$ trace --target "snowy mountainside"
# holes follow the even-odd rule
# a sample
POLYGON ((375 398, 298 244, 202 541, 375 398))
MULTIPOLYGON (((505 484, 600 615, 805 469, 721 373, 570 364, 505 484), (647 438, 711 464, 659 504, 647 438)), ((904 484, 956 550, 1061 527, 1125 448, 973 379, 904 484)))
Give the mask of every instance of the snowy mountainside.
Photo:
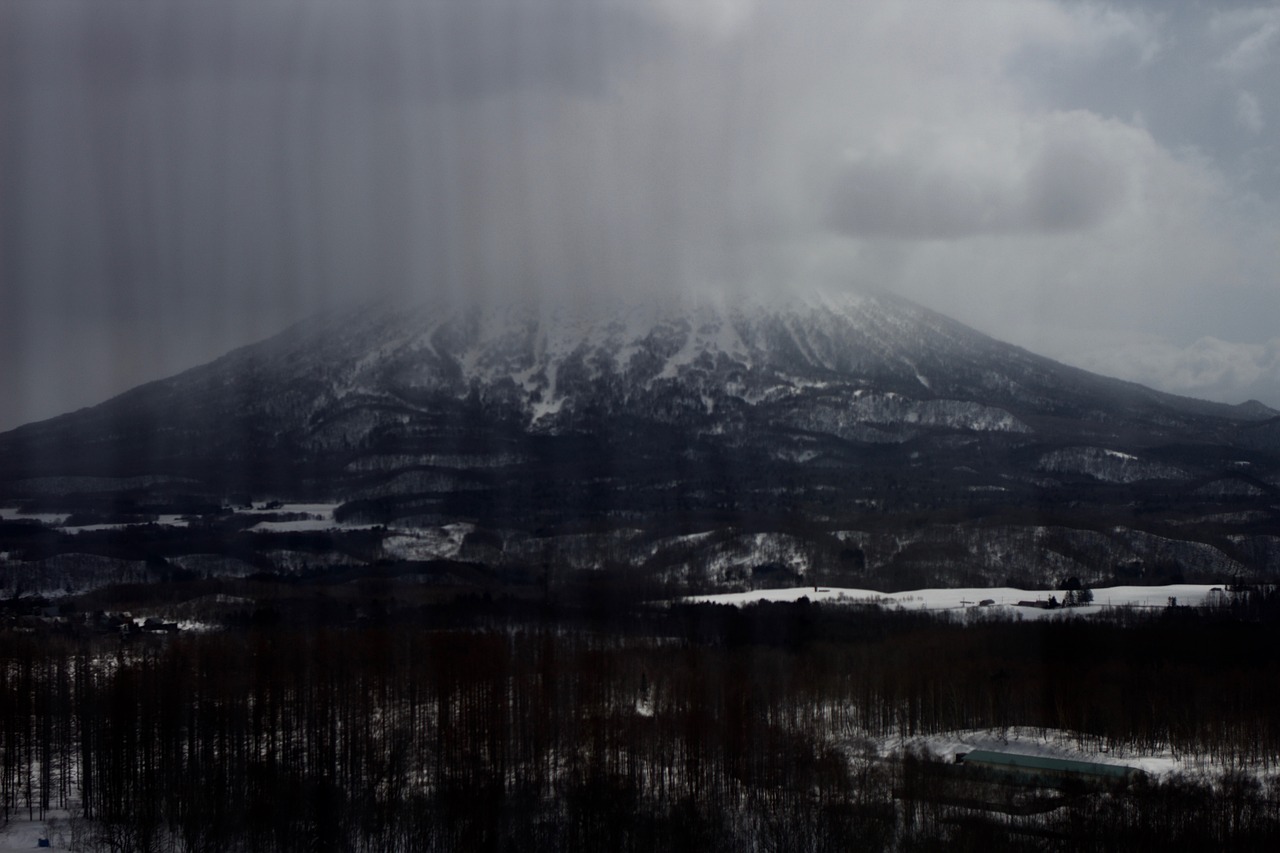
MULTIPOLYGON (((736 585, 767 584, 818 572, 884 585, 1067 572, 1167 580, 1189 574, 1280 572, 1267 537, 1280 526, 1280 447, 1270 409, 1199 402, 1080 371, 997 341, 910 302, 887 295, 849 294, 542 306, 522 302, 465 309, 380 304, 312 320, 197 369, 135 389, 99 406, 0 435, 0 497, 31 512, 82 516, 75 541, 10 548, 0 530, 0 551, 41 560, 87 546, 106 559, 145 560, 155 549, 92 545, 92 531, 105 525, 213 512, 221 505, 274 500, 332 502, 334 524, 365 530, 346 556, 354 560, 461 559, 510 574, 555 565, 632 567, 667 578, 736 585), (861 544, 840 537, 861 530, 861 544)), ((334 538, 256 527, 244 534, 229 520, 237 566, 329 565, 333 555, 284 558, 286 550, 335 548, 334 538)), ((203 537, 200 554, 217 553, 215 537, 203 537)))
MULTIPOLYGON (((981 428, 984 413, 971 414, 965 405, 977 390, 1015 399, 1029 372, 1002 353, 994 359, 990 340, 908 304, 881 297, 846 295, 837 300, 740 305, 695 301, 665 305, 623 305, 611 314, 595 309, 537 311, 521 305, 441 313, 426 305, 394 314, 368 313, 342 328, 297 328, 293 345, 242 353, 243 361, 273 370, 285 383, 317 387, 308 420, 294 426, 318 442, 367 434, 379 419, 369 414, 441 401, 471 399, 526 428, 547 432, 569 429, 591 417, 630 414, 670 421, 716 415, 717 409, 802 409, 807 401, 853 399, 846 419, 870 423, 927 422, 981 428)), ((996 414, 996 428, 1015 419, 996 414)))
MULTIPOLYGON (((747 410, 805 427, 805 410, 817 411, 817 432, 824 422, 935 426, 977 430, 1032 431, 1025 418, 1076 418, 1102 425, 1136 413, 1174 430, 1195 414, 1257 420, 1229 407, 1182 399, 1069 368, 995 340, 904 300, 881 295, 848 294, 732 301, 688 298, 657 303, 540 307, 519 303, 476 309, 377 305, 353 313, 312 319, 278 336, 171 379, 149 384, 73 417, 78 421, 129 423, 131 413, 167 421, 168 430, 194 429, 221 417, 311 447, 360 442, 382 427, 438 413, 442 406, 467 404, 522 429, 551 433, 577 428, 587 420, 623 415, 673 422, 715 418, 727 429, 747 410)), ((56 430, 61 418, 44 425, 56 430)))
POLYGON ((1162 425, 1175 430, 1191 412, 1234 415, 1230 408, 1175 398, 1063 366, 996 341, 902 299, 842 293, 833 297, 754 299, 738 303, 690 298, 666 303, 536 307, 521 303, 477 309, 446 309, 427 304, 406 308, 378 306, 350 315, 312 320, 260 345, 243 349, 205 367, 141 389, 107 405, 115 410, 171 404, 170 419, 231 418, 314 449, 363 443, 379 431, 464 403, 522 429, 551 433, 581 428, 584 422, 623 415, 674 423, 717 421, 717 429, 732 430, 749 411, 762 419, 833 434, 861 425, 925 426, 1028 432, 1027 417, 1068 417, 1100 424, 1155 408, 1162 425))

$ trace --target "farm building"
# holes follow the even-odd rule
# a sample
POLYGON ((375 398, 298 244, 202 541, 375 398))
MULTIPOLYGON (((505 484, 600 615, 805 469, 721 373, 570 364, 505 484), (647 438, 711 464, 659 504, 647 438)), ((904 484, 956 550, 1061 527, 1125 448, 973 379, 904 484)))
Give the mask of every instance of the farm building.
POLYGON ((1143 775, 1142 771, 1128 766, 983 750, 977 750, 964 754, 957 754, 956 761, 966 767, 989 774, 1004 776, 1019 783, 1059 787, 1064 783, 1073 782, 1109 786, 1116 785, 1143 775))

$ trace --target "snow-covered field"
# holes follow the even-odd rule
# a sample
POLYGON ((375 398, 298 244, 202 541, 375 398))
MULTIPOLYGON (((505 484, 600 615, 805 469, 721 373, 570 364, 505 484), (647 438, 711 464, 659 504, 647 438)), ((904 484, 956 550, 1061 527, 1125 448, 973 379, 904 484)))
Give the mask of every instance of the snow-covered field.
POLYGON ((63 524, 68 517, 68 513, 34 513, 24 512, 18 507, 0 507, 0 520, 21 521, 37 521, 46 525, 55 526, 63 524))
POLYGON ((71 849, 72 833, 67 811, 51 811, 45 820, 19 818, 16 813, 6 825, 0 825, 0 853, 11 853, 38 849, 54 851, 67 851, 71 849), (49 841, 49 846, 40 848, 39 843, 42 839, 49 841))
POLYGON ((740 606, 757 602, 793 602, 805 598, 814 602, 841 604, 875 604, 893 608, 927 610, 960 610, 969 609, 1013 611, 1027 618, 1050 618, 1065 615, 1089 615, 1114 607, 1157 608, 1171 604, 1199 606, 1225 594, 1219 587, 1203 584, 1180 584, 1163 586, 1122 586, 1093 589, 1094 599, 1092 604, 1068 608, 1045 609, 1027 606, 1019 607, 1019 602, 1046 602, 1053 596, 1060 604, 1067 594, 1061 590, 1024 590, 1008 587, 945 589, 927 589, 889 593, 850 588, 804 587, 697 596, 684 599, 689 602, 727 604, 740 606), (992 601, 987 607, 980 604, 984 601, 992 601))
POLYGON ((327 503, 313 504, 285 504, 268 509, 264 507, 237 511, 237 515, 250 517, 260 515, 268 518, 254 525, 250 530, 261 532, 302 532, 327 530, 340 526, 333 518, 333 513, 339 504, 327 503), (295 515, 304 517, 286 521, 276 521, 269 518, 281 514, 295 515))

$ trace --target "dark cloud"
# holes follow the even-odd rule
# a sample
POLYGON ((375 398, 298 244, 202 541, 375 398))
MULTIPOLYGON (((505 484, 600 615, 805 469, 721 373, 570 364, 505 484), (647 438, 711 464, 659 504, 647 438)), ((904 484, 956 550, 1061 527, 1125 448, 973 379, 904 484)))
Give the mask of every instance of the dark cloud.
POLYGON ((1099 139, 1069 138, 1065 133, 1052 132, 1026 175, 1026 206, 1024 223, 1029 229, 1055 232, 1082 230, 1102 224, 1125 198, 1128 179, 1126 164, 1118 161, 1099 139))
POLYGON ((10 36, 27 48, 17 54, 45 79, 70 80, 108 91, 155 84, 224 86, 241 79, 261 85, 299 84, 314 90, 344 88, 372 98, 445 99, 477 97, 519 89, 548 87, 598 93, 606 91, 612 74, 630 64, 653 61, 665 48, 665 30, 638 5, 560 0, 505 2, 501 0, 434 0, 430 2, 312 2, 308 0, 133 2, 64 4, 64 14, 54 15, 32 3, 7 4, 10 36))
MULTIPOLYGON (((0 335, 4 340, 0 428, 87 403, 257 339, 325 305, 382 290, 427 287, 466 289, 485 275, 480 257, 513 240, 510 211, 551 202, 534 172, 547 151, 576 144, 549 126, 568 102, 607 102, 618 80, 663 56, 666 28, 638 5, 551 0, 534 2, 269 2, 11 3, 0 8, 0 91, 7 114, 0 128, 0 335)), ((513 262, 503 261, 493 275, 511 276, 513 262)), ((583 264, 569 257, 559 271, 583 264)))

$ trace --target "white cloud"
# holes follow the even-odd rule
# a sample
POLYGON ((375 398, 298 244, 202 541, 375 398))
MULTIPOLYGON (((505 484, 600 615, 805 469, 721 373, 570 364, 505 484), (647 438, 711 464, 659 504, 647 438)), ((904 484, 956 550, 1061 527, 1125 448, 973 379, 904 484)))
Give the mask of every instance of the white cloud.
POLYGON ((1139 9, 1132 8, 1121 11, 1111 6, 1094 3, 1068 5, 1063 11, 1075 22, 1074 48, 1093 54, 1103 48, 1123 44, 1136 55, 1136 65, 1147 65, 1155 61, 1160 54, 1169 48, 1166 38, 1161 34, 1157 19, 1139 9))
POLYGON ((1239 403, 1249 399, 1260 399, 1274 406, 1280 405, 1280 337, 1258 344, 1225 341, 1212 337, 1204 337, 1186 346, 1178 346, 1160 338, 1151 338, 1096 347, 1075 361, 1087 369, 1137 382, 1173 393, 1234 403, 1239 403))

